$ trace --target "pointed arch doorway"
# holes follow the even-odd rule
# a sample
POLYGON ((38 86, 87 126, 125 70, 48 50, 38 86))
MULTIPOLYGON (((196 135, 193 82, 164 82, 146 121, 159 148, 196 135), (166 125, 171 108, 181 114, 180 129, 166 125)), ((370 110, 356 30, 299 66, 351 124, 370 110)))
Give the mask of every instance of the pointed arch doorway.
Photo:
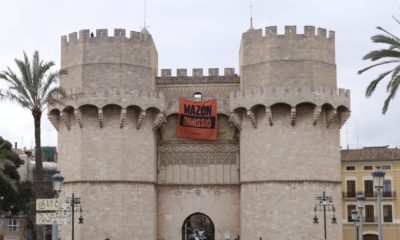
POLYGON ((215 240, 215 231, 214 224, 211 219, 211 218, 204 214, 199 212, 198 212, 188 216, 185 220, 182 226, 182 240, 215 240))

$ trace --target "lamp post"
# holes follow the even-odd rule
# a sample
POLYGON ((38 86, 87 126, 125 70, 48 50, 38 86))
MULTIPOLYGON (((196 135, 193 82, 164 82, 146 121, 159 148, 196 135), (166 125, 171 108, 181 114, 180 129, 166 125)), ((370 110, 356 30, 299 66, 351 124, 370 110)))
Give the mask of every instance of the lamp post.
POLYGON ((382 219, 381 202, 383 186, 385 172, 379 169, 376 170, 372 172, 374 186, 377 192, 378 208, 378 240, 382 240, 382 219))
POLYGON ((335 224, 337 223, 337 219, 335 216, 335 208, 332 202, 332 197, 326 195, 325 192, 326 191, 323 191, 323 195, 315 198, 320 202, 316 204, 314 208, 315 215, 313 219, 313 223, 317 224, 318 222, 318 218, 316 214, 317 211, 322 211, 324 215, 324 239, 326 240, 327 238, 326 219, 326 212, 328 211, 332 211, 333 213, 332 222, 330 223, 335 224))
POLYGON ((359 240, 363 240, 363 216, 362 212, 364 207, 365 202, 365 198, 364 195, 357 195, 356 199, 357 201, 357 205, 359 216, 359 240))
MULTIPOLYGON (((74 193, 72 193, 72 197, 70 202, 72 217, 71 215, 72 226, 71 230, 72 234, 72 240, 74 240, 74 230, 75 220, 75 208, 79 206, 79 209, 80 215, 78 224, 83 224, 84 222, 84 220, 82 216, 82 209, 80 205, 80 199, 79 197, 75 197, 74 193)), ((64 177, 59 173, 55 173, 57 174, 53 175, 53 188, 57 193, 58 195, 61 190, 61 186, 64 179, 64 177)))
POLYGON ((354 240, 357 240, 357 226, 358 218, 358 214, 357 210, 353 209, 351 212, 351 216, 354 224, 354 240))
MULTIPOLYGON (((57 173, 52 176, 53 182, 53 191, 55 192, 55 196, 58 200, 59 197, 59 194, 61 190, 61 185, 64 179, 64 177, 60 174, 59 170, 57 173)), ((58 238, 58 225, 56 221, 55 220, 52 224, 52 240, 57 240, 58 238)))

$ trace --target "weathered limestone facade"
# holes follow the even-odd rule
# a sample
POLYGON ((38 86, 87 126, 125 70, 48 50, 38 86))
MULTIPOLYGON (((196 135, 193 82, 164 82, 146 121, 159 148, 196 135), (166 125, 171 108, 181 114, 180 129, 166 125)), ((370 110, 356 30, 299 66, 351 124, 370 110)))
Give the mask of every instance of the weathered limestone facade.
MULTIPOLYGON (((304 34, 298 34, 295 27, 287 26, 283 35, 277 34, 277 27, 267 27, 264 36, 261 29, 251 29, 243 34, 240 50, 240 76, 231 68, 225 68, 221 75, 218 68, 209 68, 207 77, 202 69, 194 69, 190 76, 185 69, 177 69, 177 74, 173 76, 170 69, 162 69, 158 76, 157 53, 152 37, 147 31, 131 32, 128 38, 124 29, 115 29, 114 36, 109 36, 106 30, 97 30, 93 38, 87 29, 61 37, 62 67, 69 73, 61 78, 61 85, 71 94, 65 105, 49 106, 49 118, 59 133, 59 165, 65 180, 62 194, 69 197, 72 192, 81 197, 85 224, 76 226, 76 239, 142 240, 147 239, 159 240, 182 239, 183 224, 190 214, 203 213, 211 219, 215 228, 215 240, 221 240, 228 236, 233 240, 240 235, 241 240, 264 239, 321 239, 324 225, 312 225, 314 199, 325 191, 335 199, 337 219, 341 219, 339 129, 349 116, 350 102, 350 91, 336 88, 336 72, 334 48, 334 33, 308 26, 304 30, 304 34), (218 103, 218 141, 197 141, 176 137, 178 97, 192 98, 194 92, 201 92, 205 99, 216 98, 218 103)), ((328 234, 342 240, 342 223, 328 227, 328 234)), ((62 239, 70 239, 70 225, 62 228, 62 239)))

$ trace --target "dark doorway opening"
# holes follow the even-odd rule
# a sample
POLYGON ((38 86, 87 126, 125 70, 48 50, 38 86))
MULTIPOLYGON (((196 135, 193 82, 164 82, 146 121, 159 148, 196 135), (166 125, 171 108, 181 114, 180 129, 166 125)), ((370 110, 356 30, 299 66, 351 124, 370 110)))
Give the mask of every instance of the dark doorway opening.
POLYGON ((214 224, 210 218, 206 215, 198 212, 190 215, 185 220, 182 227, 182 240, 215 240, 215 231, 214 224))
POLYGON ((363 239, 366 240, 378 240, 378 236, 374 234, 367 234, 363 236, 363 239))

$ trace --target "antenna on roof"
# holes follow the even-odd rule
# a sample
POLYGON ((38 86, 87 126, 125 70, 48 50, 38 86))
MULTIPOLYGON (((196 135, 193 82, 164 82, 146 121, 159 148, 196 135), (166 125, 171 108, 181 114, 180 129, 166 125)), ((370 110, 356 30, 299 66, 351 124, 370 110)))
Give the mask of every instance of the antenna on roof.
POLYGON ((146 28, 146 19, 147 5, 147 0, 144 0, 144 23, 143 27, 146 28))
POLYGON ((146 25, 147 15, 147 0, 144 0, 144 11, 143 26, 141 30, 141 33, 145 33, 148 34, 147 28, 151 27, 146 25))
POLYGON ((252 0, 250 2, 249 9, 250 7, 250 29, 253 29, 253 9, 254 5, 252 0))

